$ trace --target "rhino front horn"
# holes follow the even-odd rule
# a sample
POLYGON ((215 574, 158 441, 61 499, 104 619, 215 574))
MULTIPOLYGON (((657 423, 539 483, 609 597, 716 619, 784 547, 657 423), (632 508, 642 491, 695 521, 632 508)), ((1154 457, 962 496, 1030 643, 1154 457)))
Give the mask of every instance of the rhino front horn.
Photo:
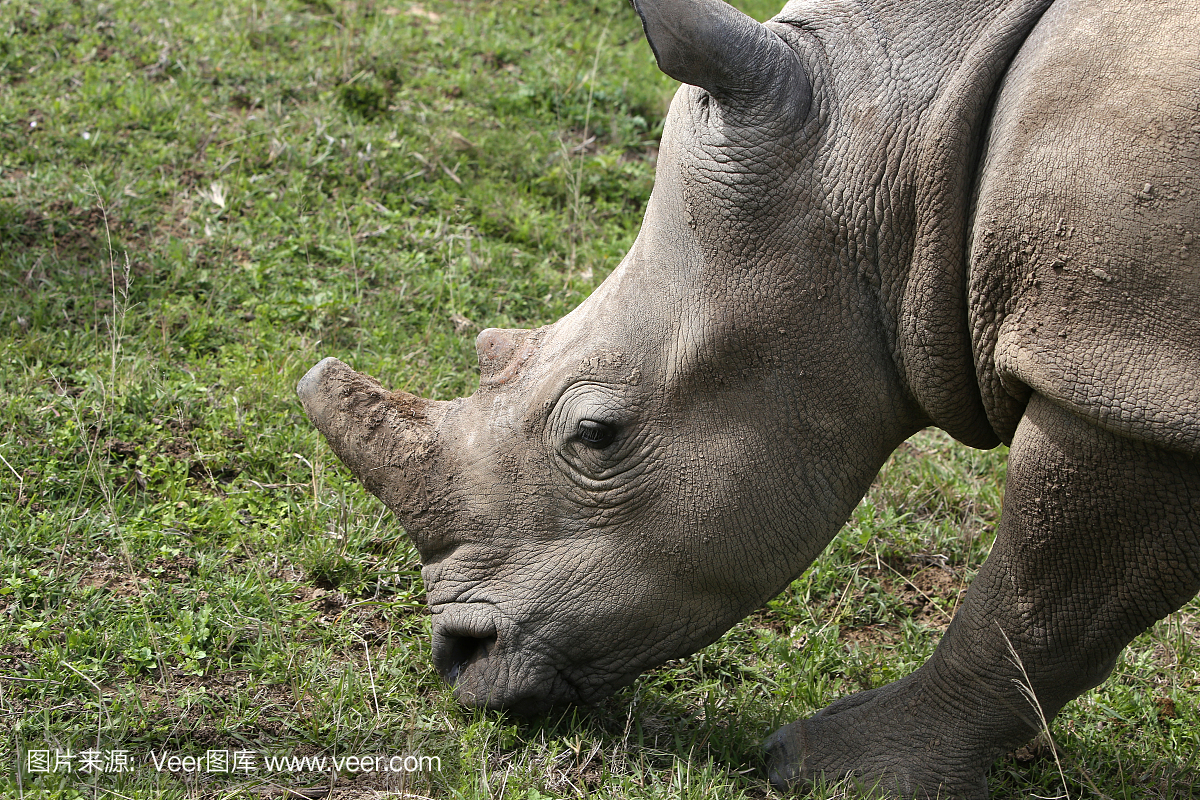
POLYGON ((668 75, 684 83, 703 88, 718 99, 753 103, 764 100, 780 102, 795 109, 802 118, 807 113, 811 97, 811 87, 802 64, 793 49, 775 32, 721 0, 632 0, 660 69, 668 75))
POLYGON ((385 389, 373 378, 355 371, 336 358, 326 358, 310 369, 297 385, 297 391, 308 417, 328 441, 333 450, 362 484, 403 520, 421 513, 428 504, 427 476, 439 450, 437 427, 445 415, 448 403, 426 400, 404 392, 392 392, 385 389))

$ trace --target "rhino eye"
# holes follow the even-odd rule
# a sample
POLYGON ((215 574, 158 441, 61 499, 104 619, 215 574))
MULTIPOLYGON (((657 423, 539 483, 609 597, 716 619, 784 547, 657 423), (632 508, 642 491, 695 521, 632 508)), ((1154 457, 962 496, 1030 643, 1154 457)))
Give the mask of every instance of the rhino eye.
POLYGON ((578 423, 577 438, 588 447, 596 449, 603 449, 610 445, 616 437, 616 430, 613 426, 590 420, 583 420, 578 423))

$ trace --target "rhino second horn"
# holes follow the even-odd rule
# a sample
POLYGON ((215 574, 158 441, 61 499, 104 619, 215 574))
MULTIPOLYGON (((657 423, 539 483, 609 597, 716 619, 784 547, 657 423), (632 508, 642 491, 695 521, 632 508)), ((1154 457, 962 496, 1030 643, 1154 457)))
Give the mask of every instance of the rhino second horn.
POLYGON ((513 377, 530 353, 532 343, 529 338, 531 331, 523 329, 506 329, 491 328, 483 330, 478 336, 475 343, 480 371, 480 381, 483 387, 503 383, 513 377))
POLYGON ((773 100, 794 104, 801 117, 807 114, 811 93, 811 87, 802 64, 793 49, 770 29, 721 0, 632 0, 660 69, 668 75, 684 83, 703 88, 718 99, 749 102, 773 100))
POLYGON ((297 391, 308 417, 327 440, 334 451, 363 485, 403 519, 421 512, 428 501, 423 490, 426 472, 439 449, 436 428, 444 416, 448 403, 426 400, 404 392, 390 392, 372 378, 357 372, 336 358, 326 358, 310 369, 297 385, 297 391))

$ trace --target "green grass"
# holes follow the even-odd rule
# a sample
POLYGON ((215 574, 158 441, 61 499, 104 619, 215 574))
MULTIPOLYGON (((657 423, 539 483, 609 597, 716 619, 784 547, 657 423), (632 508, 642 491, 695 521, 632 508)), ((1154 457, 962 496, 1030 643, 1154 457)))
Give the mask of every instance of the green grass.
MULTIPOLYGON (((658 71, 625 2, 228 2, 212 4, 0 0, 0 701, 0 795, 32 797, 223 797, 331 784, 328 774, 167 774, 149 766, 149 754, 203 754, 210 749, 340 756, 418 752, 443 758, 442 772, 341 775, 330 797, 370 797, 387 791, 437 797, 767 797, 757 746, 769 731, 848 692, 893 680, 926 659, 987 548, 999 508, 1004 454, 971 452, 926 432, 898 452, 828 553, 787 591, 703 652, 657 669, 602 705, 528 721, 458 708, 432 668, 417 556, 394 522, 351 480, 303 416, 292 387, 317 358, 333 354, 394 386, 442 399, 474 391, 473 337, 480 328, 541 326, 573 308, 616 264, 634 238, 652 182, 656 142, 674 85, 658 71), (81 751, 128 749, 137 768, 120 774, 31 773, 16 754, 30 748, 81 751)), ((1200 651, 1196 602, 1134 642, 1108 683, 1071 706, 1053 725, 1071 797, 1194 797, 1200 739, 1200 651)), ((997 797, 1053 796, 1064 788, 1046 748, 1005 759, 991 773, 997 797)), ((776 5, 759 0, 745 7, 765 19, 776 5)))

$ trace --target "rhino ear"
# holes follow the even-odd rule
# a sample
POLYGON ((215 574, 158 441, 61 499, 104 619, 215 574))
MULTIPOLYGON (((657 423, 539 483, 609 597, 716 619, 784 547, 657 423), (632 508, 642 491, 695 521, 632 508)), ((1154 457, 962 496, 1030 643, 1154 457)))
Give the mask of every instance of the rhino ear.
POLYGON ((750 101, 786 92, 806 107, 810 89, 803 67, 794 51, 775 32, 721 0, 631 0, 642 21, 643 27, 660 69, 676 80, 705 89, 717 98, 750 101))

